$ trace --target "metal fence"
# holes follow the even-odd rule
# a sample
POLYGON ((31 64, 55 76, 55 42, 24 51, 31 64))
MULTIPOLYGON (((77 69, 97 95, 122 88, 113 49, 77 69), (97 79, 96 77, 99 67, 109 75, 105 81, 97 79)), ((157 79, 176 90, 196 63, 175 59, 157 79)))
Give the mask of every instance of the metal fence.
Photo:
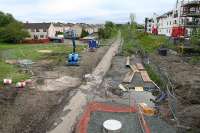
POLYGON ((175 95, 174 88, 174 87, 168 77, 168 83, 166 88, 167 90, 166 91, 168 98, 168 105, 173 116, 176 121, 177 121, 177 99, 175 95))
MULTIPOLYGON (((177 100, 174 90, 175 90, 175 86, 173 84, 175 81, 172 80, 167 73, 166 74, 164 69, 166 68, 161 68, 157 66, 153 66, 155 67, 152 67, 153 71, 158 72, 161 79, 163 83, 162 86, 156 88, 159 88, 159 91, 165 91, 166 95, 167 93, 168 100, 168 104, 170 111, 172 114, 174 118, 174 121, 175 119, 178 123, 177 118, 177 100)), ((154 64, 153 62, 152 66, 154 64)))

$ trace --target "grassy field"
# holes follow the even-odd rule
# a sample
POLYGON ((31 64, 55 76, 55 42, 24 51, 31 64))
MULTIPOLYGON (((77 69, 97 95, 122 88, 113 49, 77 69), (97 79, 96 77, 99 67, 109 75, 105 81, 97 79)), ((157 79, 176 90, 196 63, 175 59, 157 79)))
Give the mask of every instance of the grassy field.
MULTIPOLYGON (((29 59, 33 61, 36 61, 42 59, 48 58, 48 54, 46 53, 41 53, 37 51, 41 50, 50 50, 58 55, 58 57, 54 57, 53 59, 62 58, 64 57, 59 57, 59 54, 64 54, 64 56, 66 52, 66 56, 72 51, 72 47, 70 45, 54 44, 46 44, 28 45, 20 45, 4 44, 0 44, 0 84, 2 84, 2 80, 5 78, 10 78, 15 82, 16 82, 29 78, 29 75, 20 71, 20 68, 15 65, 6 64, 5 61, 6 60, 18 60, 29 59)), ((79 52, 83 50, 84 48, 84 46, 77 46, 77 51, 79 52)))
POLYGON ((164 36, 159 36, 149 35, 142 32, 133 32, 128 26, 124 26, 121 28, 122 36, 124 39, 123 52, 125 56, 133 54, 138 50, 142 50, 146 52, 147 53, 151 53, 153 52, 162 45, 164 44, 165 46, 168 42, 168 39, 164 36))
POLYGON ((153 52, 162 45, 165 45, 167 42, 167 38, 164 36, 159 36, 149 35, 145 35, 138 39, 139 41, 139 43, 144 50, 149 53, 152 53, 153 52))

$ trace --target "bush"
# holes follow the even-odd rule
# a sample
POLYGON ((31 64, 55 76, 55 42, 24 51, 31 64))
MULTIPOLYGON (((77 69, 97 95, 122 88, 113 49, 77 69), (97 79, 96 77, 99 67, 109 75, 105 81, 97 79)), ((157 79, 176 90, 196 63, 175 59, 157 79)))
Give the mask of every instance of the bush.
POLYGON ((200 51, 200 28, 195 31, 193 31, 191 38, 191 43, 195 50, 200 51))
POLYGON ((200 56, 194 56, 190 59, 189 63, 191 64, 195 64, 194 65, 198 63, 200 63, 200 56))
POLYGON ((109 21, 107 21, 105 25, 105 28, 100 28, 98 32, 99 38, 102 39, 108 39, 116 35, 117 31, 117 27, 113 22, 109 21))
POLYGON ((82 29, 81 36, 81 38, 88 36, 90 34, 84 29, 82 29))

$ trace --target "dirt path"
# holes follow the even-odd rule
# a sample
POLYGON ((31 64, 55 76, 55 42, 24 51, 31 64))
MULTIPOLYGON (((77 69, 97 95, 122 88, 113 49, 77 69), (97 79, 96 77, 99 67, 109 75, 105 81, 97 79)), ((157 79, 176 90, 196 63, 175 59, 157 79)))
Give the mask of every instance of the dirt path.
POLYGON ((79 88, 79 90, 73 97, 65 107, 64 106, 63 112, 68 112, 63 116, 57 118, 60 119, 60 123, 53 123, 57 126, 55 128, 48 132, 53 133, 71 133, 73 130, 78 118, 83 111, 84 111, 84 107, 86 106, 89 101, 93 99, 90 94, 91 94, 91 91, 99 87, 106 73, 109 69, 111 65, 111 62, 113 58, 117 53, 120 45, 121 45, 121 36, 122 35, 118 34, 118 37, 110 47, 109 49, 100 62, 90 76, 86 83, 81 85, 79 88))
MULTIPOLYGON (((65 60, 58 61, 57 63, 47 59, 37 62, 32 68, 35 75, 34 80, 35 80, 34 85, 29 88, 18 90, 12 87, 5 88, 6 92, 0 94, 9 95, 9 99, 0 99, 0 133, 43 133, 50 129, 55 122, 55 118, 66 114, 67 110, 63 112, 62 111, 63 108, 73 96, 77 92, 78 88, 83 81, 83 75, 90 73, 96 66, 109 48, 108 46, 99 48, 96 52, 91 53, 86 51, 81 53, 81 61, 79 67, 69 67, 65 66, 65 60), (60 86, 54 85, 57 83, 65 83, 60 86)), ((60 56, 58 55, 51 55, 54 56, 60 56)))

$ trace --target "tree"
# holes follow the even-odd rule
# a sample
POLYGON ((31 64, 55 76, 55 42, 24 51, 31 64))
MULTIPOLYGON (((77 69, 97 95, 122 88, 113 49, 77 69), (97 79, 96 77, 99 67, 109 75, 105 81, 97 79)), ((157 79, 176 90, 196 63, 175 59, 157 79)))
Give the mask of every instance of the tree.
POLYGON ((131 24, 135 24, 135 17, 136 19, 135 14, 131 13, 130 13, 130 18, 131 24))
POLYGON ((81 38, 85 37, 89 35, 89 31, 88 33, 85 29, 82 29, 81 36, 81 38))
POLYGON ((105 24, 105 27, 104 28, 100 28, 98 32, 99 38, 102 39, 106 39, 110 38, 116 34, 117 32, 117 27, 113 22, 109 21, 108 20, 105 24))
POLYGON ((131 23, 130 22, 131 26, 131 30, 134 32, 136 32, 137 28, 137 24, 135 20, 136 16, 135 18, 135 14, 131 13, 130 15, 130 19, 131 23))
POLYGON ((0 11, 0 27, 2 27, 14 21, 16 21, 12 15, 7 13, 8 14, 4 14, 4 13, 0 11))
POLYGON ((0 42, 14 43, 18 43, 19 42, 25 38, 29 36, 29 34, 27 30, 25 30, 23 23, 20 22, 14 19, 14 17, 10 14, 5 14, 2 12, 0 12, 0 42))

